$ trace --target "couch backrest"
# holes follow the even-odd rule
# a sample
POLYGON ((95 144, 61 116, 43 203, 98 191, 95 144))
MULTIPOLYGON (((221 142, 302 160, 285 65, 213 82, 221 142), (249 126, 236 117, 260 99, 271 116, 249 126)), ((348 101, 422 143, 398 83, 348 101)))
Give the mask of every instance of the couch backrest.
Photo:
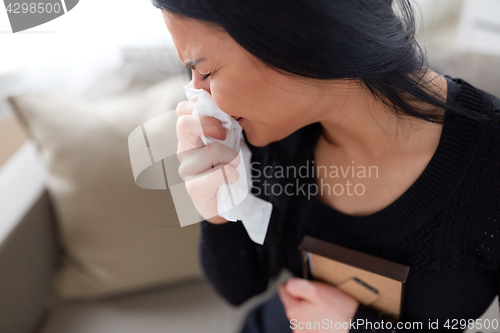
POLYGON ((39 326, 43 323, 49 294, 59 255, 59 249, 56 236, 54 216, 48 194, 44 191, 8 236, 0 245, 0 332, 17 333, 28 333, 35 332, 39 326))
POLYGON ((55 222, 50 200, 43 186, 43 171, 36 162, 35 148, 32 142, 26 140, 27 136, 15 117, 5 117, 0 120, 0 332, 13 333, 28 333, 35 332, 43 319, 55 269, 60 251, 56 239, 55 222))

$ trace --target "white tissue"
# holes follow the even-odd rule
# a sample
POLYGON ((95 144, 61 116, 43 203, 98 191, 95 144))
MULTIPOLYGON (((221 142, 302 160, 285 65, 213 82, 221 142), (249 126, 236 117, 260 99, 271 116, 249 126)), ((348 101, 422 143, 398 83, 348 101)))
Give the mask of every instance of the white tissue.
MULTIPOLYGON (((242 129, 238 122, 232 117, 224 112, 217 106, 208 92, 202 89, 194 89, 191 81, 183 87, 188 100, 197 100, 193 110, 193 115, 208 116, 213 117, 221 121, 223 127, 228 129, 228 134, 225 140, 218 140, 210 137, 200 136, 204 144, 216 142, 221 142, 238 152, 239 150, 240 162, 236 169, 239 175, 238 180, 233 184, 227 183, 220 186, 217 193, 218 214, 228 220, 234 222, 241 220, 249 236, 254 242, 262 245, 265 239, 272 211, 272 204, 255 196, 250 192, 251 186, 251 170, 250 166, 251 156, 251 152, 246 144, 242 134, 242 129)), ((222 173, 222 168, 217 171, 222 173)))

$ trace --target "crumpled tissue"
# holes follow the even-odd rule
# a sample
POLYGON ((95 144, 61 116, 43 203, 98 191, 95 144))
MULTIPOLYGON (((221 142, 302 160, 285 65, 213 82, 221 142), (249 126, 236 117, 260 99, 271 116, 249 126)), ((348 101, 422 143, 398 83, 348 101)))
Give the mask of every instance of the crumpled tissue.
MULTIPOLYGON (((272 204, 269 202, 255 196, 250 192, 251 186, 251 172, 250 163, 252 154, 245 141, 242 134, 242 128, 237 120, 221 110, 214 102, 211 95, 206 90, 193 88, 192 81, 183 86, 188 100, 196 100, 192 115, 208 116, 213 117, 221 121, 223 127, 228 130, 228 134, 225 140, 218 140, 210 137, 200 136, 205 145, 211 143, 220 142, 237 151, 239 150, 240 162, 236 169, 239 175, 238 179, 234 184, 226 183, 220 186, 217 193, 218 214, 222 217, 232 222, 241 221, 252 241, 259 244, 263 244, 264 242, 272 212, 272 204)), ((216 172, 224 172, 222 168, 216 172)))

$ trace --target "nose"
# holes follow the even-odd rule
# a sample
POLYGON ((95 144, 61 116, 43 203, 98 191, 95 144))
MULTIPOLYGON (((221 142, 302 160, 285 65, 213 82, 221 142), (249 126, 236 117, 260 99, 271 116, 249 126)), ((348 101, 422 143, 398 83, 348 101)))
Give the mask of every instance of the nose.
POLYGON ((202 79, 204 75, 200 74, 197 70, 192 70, 192 74, 193 88, 198 89, 203 89, 207 91, 209 93, 211 93, 210 88, 210 77, 206 80, 202 81, 201 79, 202 79))

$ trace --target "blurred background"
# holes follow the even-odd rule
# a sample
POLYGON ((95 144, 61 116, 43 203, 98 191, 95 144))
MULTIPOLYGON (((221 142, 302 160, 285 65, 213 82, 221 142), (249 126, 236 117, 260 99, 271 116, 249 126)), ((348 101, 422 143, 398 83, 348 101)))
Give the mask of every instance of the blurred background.
MULTIPOLYGON (((0 92, 3 96, 13 90, 27 87, 75 95, 82 95, 94 79, 104 71, 123 65, 123 61, 132 61, 139 60, 161 72, 162 68, 169 59, 155 58, 148 52, 152 49, 172 50, 174 45, 157 10, 147 1, 128 1, 108 0, 102 3, 95 0, 87 0, 78 4, 78 10, 34 28, 15 34, 11 33, 6 11, 0 10, 0 38, 2 45, 2 51, 0 55, 0 92)), ((419 41, 428 49, 431 61, 446 71, 449 57, 458 52, 500 56, 500 4, 498 0, 412 0, 417 10, 418 32, 419 41)), ((0 116, 7 114, 8 107, 3 100, 0 110, 0 116)))
MULTIPOLYGON (((270 295, 278 282, 289 277, 286 271, 270 285, 268 291, 237 308, 231 307, 214 292, 202 276, 197 259, 198 225, 180 228, 168 191, 148 191, 135 186, 128 154, 127 139, 130 132, 147 120, 172 109, 185 97, 182 86, 190 80, 190 73, 178 62, 173 44, 159 11, 146 0, 84 0, 68 13, 50 22, 15 34, 11 32, 6 10, 0 10, 0 333, 133 332, 235 332, 250 308, 270 295)), ((417 15, 418 39, 427 52, 431 67, 441 73, 466 80, 484 90, 500 97, 500 0, 413 0, 417 15)), ((498 300, 495 299, 483 318, 499 318, 498 300)), ((174 131, 176 118, 172 117, 167 129, 174 131)))

